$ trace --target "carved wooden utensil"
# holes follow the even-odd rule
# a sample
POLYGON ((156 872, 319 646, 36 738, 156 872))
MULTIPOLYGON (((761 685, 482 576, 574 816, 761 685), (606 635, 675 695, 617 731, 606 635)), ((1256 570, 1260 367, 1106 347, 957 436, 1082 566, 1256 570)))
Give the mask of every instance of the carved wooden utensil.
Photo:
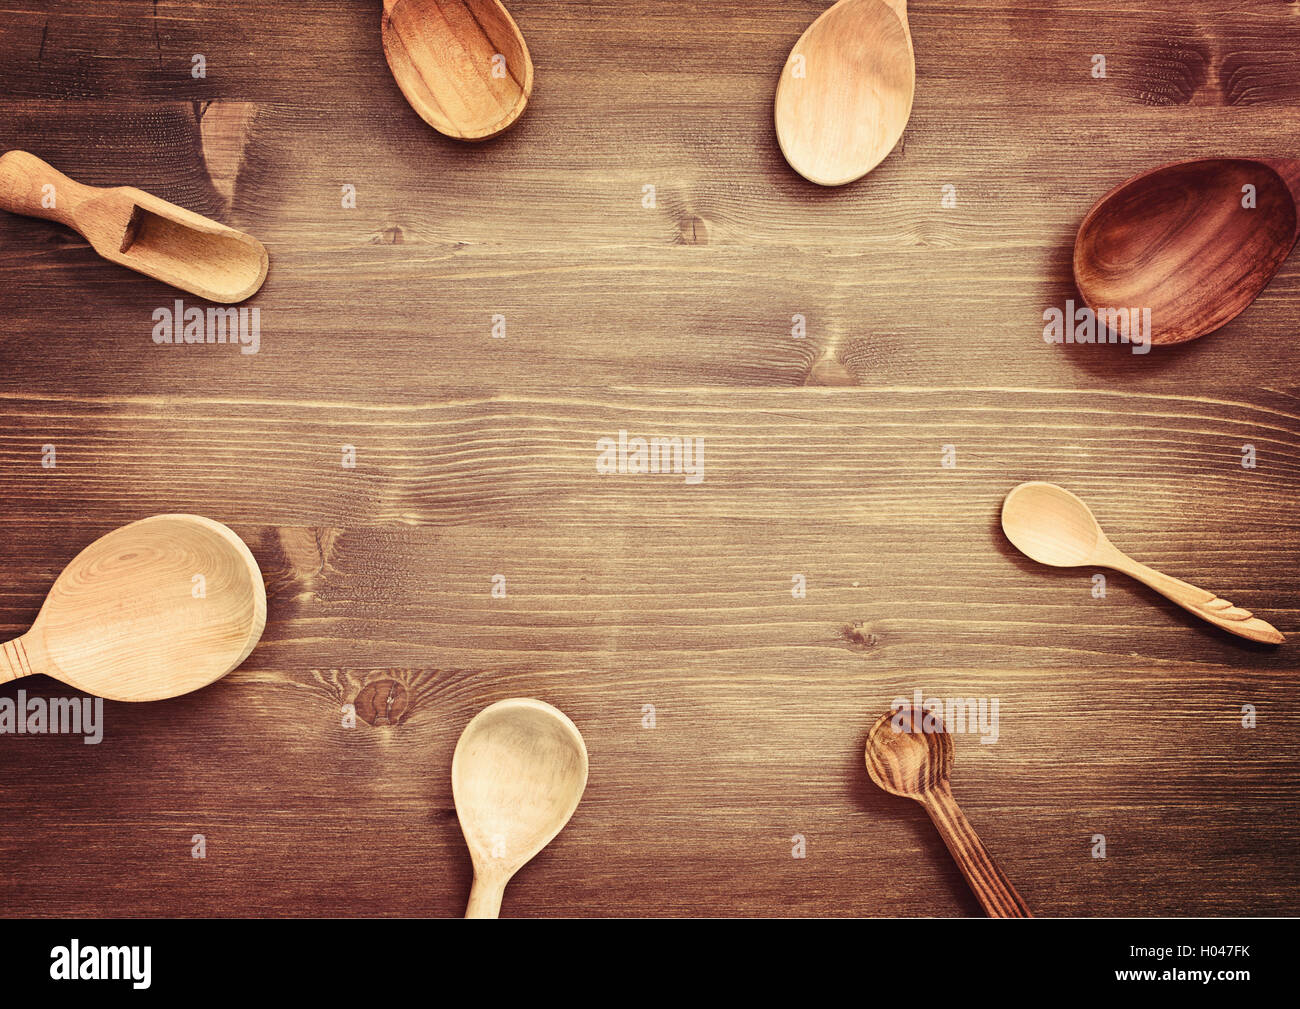
POLYGON ((873 781, 886 792, 918 801, 926 810, 979 902, 991 917, 1032 917, 1028 908, 972 828, 953 797, 949 783, 953 754, 952 740, 942 721, 911 706, 883 715, 868 733, 865 752, 866 767, 873 781), (930 717, 933 731, 925 731, 925 718, 930 717))
POLYGON ((499 0, 385 0, 382 27, 383 48, 392 73, 408 102, 429 125, 451 138, 472 141, 485 140, 508 129, 523 112, 533 88, 533 66, 528 48, 514 20, 499 0))
POLYGON ((98 188, 77 183, 32 154, 14 150, 0 157, 0 207, 13 213, 56 221, 78 231, 101 257, 213 302, 231 303, 246 300, 260 288, 268 270, 268 255, 262 244, 250 236, 132 187, 98 188))
POLYGON ((259 567, 242 539, 221 523, 194 515, 168 514, 146 518, 110 532, 83 549, 58 576, 29 632, 0 646, 0 682, 38 673, 54 677, 79 690, 120 701, 150 701, 177 696, 206 686, 236 668, 252 651, 264 629, 267 599, 259 567))
POLYGON ((1122 183, 1095 204, 1080 226, 1074 249, 1074 275, 1081 295, 1091 309, 1150 309, 1152 344, 1177 344, 1211 333, 1242 313, 1267 285, 1300 237, 1300 160, 1220 158, 1179 162, 1156 168, 1122 183))
POLYGON ((1006 536, 1019 550, 1037 562, 1056 567, 1105 567, 1127 573, 1202 619, 1236 635, 1260 642, 1278 644, 1285 642, 1284 636, 1268 623, 1208 591, 1163 574, 1128 557, 1111 544, 1087 505, 1080 498, 1055 484, 1029 481, 1014 488, 1003 502, 1001 522, 1006 536))
POLYGON ((910 117, 915 87, 915 63, 905 0, 840 0, 815 20, 794 46, 782 72, 775 97, 775 123, 779 145, 790 166, 809 181, 826 186, 839 186, 859 179, 881 163, 898 142, 910 117))
POLYGON ((474 867, 474 878, 465 918, 498 918, 505 887, 516 872, 546 846, 569 821, 584 791, 588 772, 587 752, 581 734, 569 718, 553 706, 534 699, 516 698, 495 702, 475 716, 464 729, 453 755, 452 778, 454 801, 474 867))

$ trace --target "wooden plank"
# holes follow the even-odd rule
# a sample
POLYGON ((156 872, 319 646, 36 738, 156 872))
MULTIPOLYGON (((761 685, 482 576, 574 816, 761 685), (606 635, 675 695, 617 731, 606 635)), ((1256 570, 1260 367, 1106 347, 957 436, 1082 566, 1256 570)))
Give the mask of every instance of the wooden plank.
MULTIPOLYGON (((954 111, 975 104, 1041 107, 1047 102, 1177 105, 1288 105, 1298 94, 1294 14, 1287 4, 1215 0, 1152 0, 1124 7, 1067 0, 1022 4, 949 2, 908 5, 922 83, 920 99, 954 111), (1105 86, 1091 89, 1091 56, 1109 56, 1105 86)), ((379 9, 348 3, 303 3, 270 12, 256 0, 239 0, 213 5, 187 0, 110 0, 81 4, 14 0, 0 30, 0 77, 11 80, 14 97, 149 99, 275 98, 300 103, 306 95, 379 106, 410 127, 420 120, 401 115, 401 94, 389 78, 381 49, 379 9), (194 53, 207 57, 207 77, 192 76, 194 53)), ((538 109, 584 84, 587 107, 603 112, 622 95, 644 107, 656 99, 712 107, 720 88, 765 86, 767 100, 790 46, 826 5, 818 0, 721 0, 686 8, 630 7, 614 0, 566 4, 519 0, 510 6, 538 66, 538 109)))
MULTIPOLYGON (((1250 310, 1209 339, 1143 357, 1122 346, 1056 346, 1043 341, 1044 312, 1076 298, 1069 264, 1074 230, 1094 198, 1140 166, 1124 151, 1091 163, 1111 120, 1098 118, 1060 150, 1091 181, 1036 172, 1033 151, 1052 147, 1059 125, 1045 122, 1014 155, 990 162, 980 152, 999 142, 1000 123, 960 136, 962 164, 985 164, 957 178, 947 147, 892 158, 868 183, 831 196, 790 179, 774 147, 759 166, 736 164, 739 186, 691 165, 694 154, 684 142, 661 155, 660 167, 620 170, 621 178, 561 171, 566 184, 539 182, 538 171, 478 164, 461 180, 451 151, 431 175, 416 148, 384 155, 397 176, 380 179, 355 171, 373 124, 355 123, 347 140, 320 156, 288 140, 312 128, 299 113, 270 108, 208 109, 199 121, 190 106, 136 107, 118 126, 133 142, 118 146, 106 132, 93 149, 113 151, 85 180, 98 184, 136 181, 162 196, 259 236, 272 251, 271 275, 257 301, 262 333, 256 360, 154 345, 154 311, 175 306, 172 289, 99 260, 79 238, 57 225, 9 216, 0 221, 0 280, 10 292, 0 331, 15 384, 45 374, 52 349, 77 345, 60 374, 90 395, 155 385, 196 396, 215 378, 210 366, 238 369, 240 387, 268 396, 294 384, 307 369, 354 392, 364 373, 367 397, 380 399, 501 388, 544 391, 555 386, 795 386, 819 380, 813 369, 823 360, 856 385, 983 383, 988 374, 1033 386, 1216 391, 1268 382, 1292 386, 1287 324, 1300 307, 1300 260, 1289 261, 1250 310), (938 189, 949 179, 958 187, 958 208, 942 209, 938 189), (657 208, 641 208, 641 184, 658 180, 657 208), (343 182, 359 187, 356 211, 339 206, 343 182), (135 144, 153 152, 145 165, 133 166, 135 144), (506 339, 493 339, 493 319, 504 315, 506 339), (804 339, 793 336, 794 316, 804 318, 804 339), (220 119, 204 138, 201 123, 220 119), (357 305, 358 282, 369 294, 357 305)), ((70 172, 88 156, 77 150, 77 118, 23 103, 18 119, 0 124, 0 146, 16 145, 37 131, 49 139, 39 152, 70 172)), ((1233 128, 1244 150, 1278 128, 1275 114, 1261 109, 1233 128)), ((1222 133, 1190 143, 1185 132, 1141 165, 1220 145, 1222 133)), ((1156 133, 1163 110, 1132 117, 1156 133)))
POLYGON ((1147 669, 1050 678, 1019 671, 913 671, 880 678, 817 674, 774 676, 731 668, 690 675, 503 673, 496 670, 366 669, 259 673, 256 655, 248 668, 198 695, 150 706, 109 705, 105 738, 89 758, 80 739, 0 737, 0 751, 25 769, 0 796, 0 813, 13 828, 1 839, 7 905, 63 914, 289 914, 454 914, 468 889, 468 866, 450 802, 449 760, 460 727, 482 704, 517 693, 543 695, 571 714, 586 737, 593 765, 589 789, 571 824, 507 891, 509 914, 970 914, 977 909, 920 809, 875 790, 866 780, 860 749, 869 721, 895 695, 999 697, 1000 741, 987 747, 968 734, 957 738, 953 790, 1032 908, 1041 914, 1292 914, 1298 874, 1293 859, 1277 859, 1263 877, 1252 873, 1270 850, 1294 847, 1297 764, 1286 740, 1297 713, 1291 684, 1242 673, 1162 676, 1147 669), (342 727, 340 710, 364 682, 402 683, 411 699, 396 725, 342 727), (1242 700, 1257 704, 1262 717, 1255 731, 1238 727, 1242 700), (209 857, 199 862, 190 855, 193 834, 205 834, 209 857), (656 704, 656 728, 641 729, 643 705, 656 704), (1094 834, 1106 835, 1108 858, 1093 859, 1094 834), (795 834, 807 841, 807 859, 791 858, 795 834), (86 886, 112 866, 113 887, 86 886))
MULTIPOLYGON (((1090 501, 1115 542, 1156 566, 1212 588, 1287 629, 1296 610, 1290 587, 1299 525, 1294 512, 1300 420, 1284 396, 1271 406, 1115 393, 1106 396, 1018 391, 877 391, 867 403, 856 391, 818 390, 815 403, 804 393, 622 393, 597 400, 511 398, 390 407, 226 401, 1 399, 0 465, 12 504, 5 521, 16 541, 34 513, 65 531, 62 558, 110 526, 162 510, 204 513, 241 529, 289 603, 273 591, 266 647, 298 665, 314 661, 292 650, 304 638, 329 665, 363 663, 372 644, 397 650, 385 661, 424 664, 427 643, 452 651, 458 663, 490 649, 494 663, 562 654, 588 661, 593 641, 619 641, 618 662, 637 662, 629 650, 669 651, 683 664, 709 663, 717 649, 789 658, 809 648, 841 668, 957 663, 973 651, 995 666, 1011 661, 1060 667, 1131 660, 1231 666, 1243 661, 1290 669, 1285 651, 1246 649, 1116 574, 1105 600, 1092 599, 1092 571, 1052 571, 1020 557, 995 526, 1002 496, 1021 479, 1055 479, 1090 501), (596 440, 619 434, 704 439, 700 484, 682 475, 601 475, 596 440), (490 599, 491 576, 502 572, 514 587, 510 602, 490 599), (809 599, 791 599, 792 575, 808 577, 809 599), (1257 468, 1241 467, 1241 445, 1255 445, 1257 468), (55 445, 57 468, 43 469, 44 445, 55 445), (955 446, 957 467, 943 468, 943 445, 955 446), (344 445, 354 446, 356 468, 344 468, 344 445), (855 626, 876 641, 862 648, 855 626)), ((30 615, 62 562, 47 561, 22 602, 30 615)))
POLYGON ((1043 313, 1078 298, 1064 274, 1035 279, 1033 263, 1051 256, 1014 249, 981 252, 920 250, 887 257, 819 255, 799 249, 773 254, 732 249, 690 253, 652 249, 549 254, 542 264, 536 254, 439 250, 421 255, 381 246, 328 254, 274 252, 270 276, 259 298, 255 355, 233 346, 160 345, 154 341, 162 310, 172 317, 196 304, 158 283, 102 261, 49 226, 33 252, 31 228, 0 268, 11 307, 0 327, 12 389, 42 388, 52 360, 58 360, 63 384, 89 395, 203 396, 218 382, 267 401, 292 397, 304 374, 313 376, 313 396, 380 404, 467 397, 503 389, 545 395, 557 387, 591 391, 620 387, 796 387, 823 382, 818 369, 827 365, 846 382, 869 387, 987 388, 990 378, 1025 389, 1086 389, 1104 397, 1118 391, 1231 399, 1251 396, 1253 389, 1296 390, 1287 323, 1300 309, 1300 268, 1288 265, 1250 310, 1212 337, 1143 356, 1122 345, 1059 345, 1043 341, 1043 313), (370 277, 373 300, 359 308, 351 285, 357 277, 370 277), (950 270, 940 291, 922 277, 935 266, 950 270))

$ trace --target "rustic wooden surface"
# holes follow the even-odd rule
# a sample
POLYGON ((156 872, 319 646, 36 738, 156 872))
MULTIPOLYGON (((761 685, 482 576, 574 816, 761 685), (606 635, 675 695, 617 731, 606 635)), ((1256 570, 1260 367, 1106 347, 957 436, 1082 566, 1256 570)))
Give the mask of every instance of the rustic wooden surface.
MULTIPOLYGON (((1001 496, 1021 479, 1053 479, 1088 499, 1117 545, 1156 567, 1225 595, 1296 636, 1300 391, 1294 368, 1300 258, 1292 257, 1254 307, 1216 336, 1151 355, 1043 343, 1041 312, 1069 298, 1072 233, 1091 202, 1122 178, 1167 159, 1228 152, 1300 156, 1300 2, 1218 0, 912 2, 917 102, 902 146, 863 182, 832 192, 804 183, 781 160, 770 119, 775 80, 790 46, 825 5, 813 0, 511 1, 538 68, 534 101, 514 131, 467 148, 433 133, 403 101, 380 52, 378 2, 14 1, 0 15, 0 149, 24 147, 88 184, 133 184, 258 236, 271 252, 259 352, 153 345, 151 313, 175 293, 105 262, 58 225, 0 215, 0 637, 25 630, 58 570, 98 533, 156 511, 194 511, 229 524, 250 543, 269 584, 268 629, 246 664, 219 684, 169 703, 107 705, 105 740, 0 735, 0 913, 11 915, 448 915, 462 910, 471 872, 450 799, 449 760, 460 729, 485 704, 514 694, 540 697, 573 717, 590 749, 591 783, 570 825, 506 892, 505 915, 962 915, 979 911, 921 808, 872 787, 861 759, 865 731, 896 695, 998 697, 1000 741, 957 736, 953 793, 1032 910, 1039 915, 1300 914, 1296 646, 1257 647, 1210 628, 1118 574, 1094 600, 1090 571, 1045 570, 1015 553, 996 527, 1001 496), (595 440, 618 433, 704 437, 705 480, 597 475, 595 440), (207 79, 190 77, 192 54, 205 54, 207 79), (1107 859, 1090 857, 1093 834, 1107 836, 1107 859), (207 859, 191 858, 193 834, 207 836, 207 859)), ((45 679, 0 687, 66 696, 45 679)))

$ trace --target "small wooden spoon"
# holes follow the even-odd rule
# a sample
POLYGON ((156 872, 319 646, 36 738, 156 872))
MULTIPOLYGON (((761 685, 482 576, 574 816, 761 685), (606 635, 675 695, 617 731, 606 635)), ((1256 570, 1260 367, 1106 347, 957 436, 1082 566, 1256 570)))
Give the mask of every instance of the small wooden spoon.
POLYGON ((910 117, 915 89, 915 62, 905 0, 840 0, 815 20, 794 46, 782 72, 775 97, 775 123, 779 145, 790 166, 807 180, 826 186, 838 186, 857 180, 875 168, 894 149, 910 117))
POLYGON ((495 702, 475 716, 464 729, 453 755, 452 778, 454 801, 474 867, 474 878, 465 918, 498 918, 505 887, 515 873, 557 835, 573 814, 584 791, 588 772, 587 752, 581 734, 569 718, 553 706, 534 699, 516 698, 495 702))
POLYGON ((1074 274, 1079 291, 1091 309, 1151 309, 1151 343, 1178 344, 1211 333, 1242 313, 1265 288, 1300 237, 1300 160, 1221 158, 1179 162, 1156 168, 1122 183, 1095 204, 1080 226, 1074 249, 1074 274), (1244 207, 1247 186, 1253 187, 1255 207, 1244 207))
POLYGON ((1129 574, 1200 618, 1234 634, 1259 642, 1278 644, 1285 642, 1284 636, 1271 625, 1210 592, 1165 575, 1130 558, 1111 544, 1087 505, 1078 497, 1058 485, 1044 482, 1026 482, 1014 488, 1003 502, 1001 522, 1008 539, 1022 552, 1039 563, 1060 567, 1093 566, 1106 567, 1129 574))
POLYGON ((213 302, 231 303, 246 300, 260 288, 268 271, 268 255, 262 244, 250 236, 132 187, 98 188, 77 183, 30 153, 14 150, 0 157, 0 208, 17 214, 57 221, 79 232, 101 257, 213 302))
POLYGON ((430 126, 452 138, 472 141, 485 140, 508 129, 522 114, 532 92, 534 71, 529 50, 518 27, 500 0, 385 0, 382 33, 384 51, 394 77, 409 103, 430 126))
POLYGON ((949 781, 953 757, 952 738, 939 718, 910 706, 883 715, 869 731, 865 752, 866 767, 873 781, 886 792, 918 801, 926 810, 979 902, 991 917, 1032 917, 1029 910, 964 816, 951 793, 949 781), (932 719, 926 730, 926 718, 932 719))
POLYGON ((58 576, 29 632, 0 646, 0 682, 43 673, 85 692, 120 701, 150 701, 177 696, 206 686, 236 668, 252 651, 263 631, 266 615, 265 588, 257 563, 240 537, 220 523, 194 515, 168 514, 143 519, 112 531, 85 547, 58 576))

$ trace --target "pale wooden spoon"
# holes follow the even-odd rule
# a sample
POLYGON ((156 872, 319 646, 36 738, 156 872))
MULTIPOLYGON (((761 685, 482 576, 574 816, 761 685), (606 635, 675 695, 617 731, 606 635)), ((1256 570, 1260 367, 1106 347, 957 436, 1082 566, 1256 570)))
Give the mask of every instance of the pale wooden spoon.
POLYGON ((905 0, 841 0, 815 20, 794 46, 782 72, 775 97, 775 123, 779 145, 790 166, 806 179, 824 186, 839 186, 861 178, 877 166, 897 144, 910 117, 915 89, 915 62, 905 0))
POLYGON ((1022 552, 1039 563, 1058 567, 1099 566, 1118 570, 1132 576, 1200 618, 1238 636, 1265 643, 1281 644, 1286 638, 1271 625, 1210 592, 1161 573, 1128 557, 1111 544, 1086 504, 1071 492, 1048 482, 1026 482, 1013 489, 1003 502, 1001 522, 1008 539, 1022 552))
POLYGON ((872 780, 886 792, 915 800, 925 808, 977 899, 991 917, 1032 917, 1026 905, 979 838, 954 799, 949 783, 953 754, 952 738, 940 719, 909 705, 881 716, 869 731, 865 751, 866 766, 872 780))
POLYGON ((522 113, 532 92, 534 71, 530 53, 520 30, 500 0, 384 0, 382 35, 384 51, 392 73, 408 102, 429 125, 451 138, 472 141, 485 140, 510 128, 522 113))
POLYGON ((120 701, 150 701, 177 696, 206 686, 236 668, 252 651, 265 627, 266 597, 260 569, 244 542, 221 523, 194 515, 168 514, 143 519, 112 531, 85 547, 58 576, 29 632, 0 646, 0 682, 43 673, 85 692, 120 701))
POLYGON ((72 180, 30 153, 14 150, 0 157, 0 208, 17 214, 57 221, 79 232, 101 257, 210 301, 229 303, 243 301, 256 292, 265 280, 269 261, 265 246, 250 236, 132 187, 96 188, 72 180))
POLYGON ((535 699, 515 698, 492 703, 469 722, 457 743, 452 762, 452 786, 457 813, 471 856, 475 874, 465 918, 498 918, 505 887, 516 872, 553 839, 569 820, 583 795, 589 765, 584 740, 573 722, 555 707, 535 699))

